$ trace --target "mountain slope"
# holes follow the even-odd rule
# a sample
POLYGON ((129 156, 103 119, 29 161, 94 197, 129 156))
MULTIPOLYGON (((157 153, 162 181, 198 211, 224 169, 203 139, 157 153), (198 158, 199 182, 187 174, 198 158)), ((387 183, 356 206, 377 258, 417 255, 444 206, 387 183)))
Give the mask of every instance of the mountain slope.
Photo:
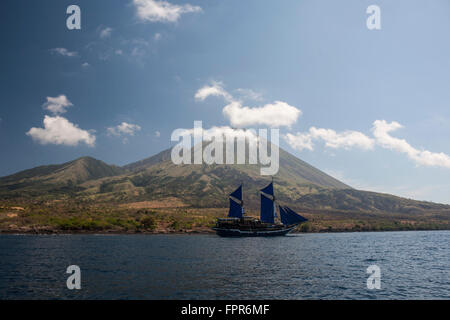
POLYGON ((331 188, 346 189, 350 189, 351 187, 347 185, 301 160, 281 148, 280 149, 280 170, 278 175, 287 178, 291 177, 299 183, 312 183, 319 186, 331 188))
MULTIPOLYGON (((244 198, 247 208, 256 210, 259 206, 259 190, 271 181, 271 177, 260 175, 260 167, 256 165, 174 165, 170 159, 170 148, 154 156, 126 166, 129 172, 118 177, 107 178, 102 180, 100 186, 93 181, 84 185, 89 187, 90 196, 102 201, 113 199, 125 202, 175 198, 194 207, 226 207, 229 193, 240 183, 244 183, 244 198)), ((406 213, 425 212, 431 210, 449 210, 450 206, 412 200, 379 193, 355 190, 297 158, 280 148, 280 170, 274 178, 277 198, 281 203, 289 204, 303 210, 312 211, 340 211, 366 213, 406 213)))
POLYGON ((155 164, 160 163, 158 162, 169 161, 171 158, 171 148, 169 148, 155 155, 133 163, 131 163, 122 167, 123 169, 133 171, 137 171, 145 169, 150 167, 155 164))
MULTIPOLYGON (((257 208, 259 201, 259 195, 258 190, 271 181, 271 177, 260 175, 260 165, 205 165, 174 165, 171 160, 171 148, 156 155, 122 167, 128 172, 120 176, 102 180, 100 184, 92 181, 83 185, 87 190, 85 195, 101 201, 112 199, 126 202, 131 201, 162 199, 168 197, 176 197, 195 207, 214 207, 227 205, 227 193, 241 183, 245 185, 246 202, 247 206, 257 208)), ((350 189, 350 187, 297 158, 280 148, 280 170, 274 178, 277 185, 277 194, 280 199, 291 201, 298 196, 331 188, 350 189)))
MULTIPOLYGON (((95 191, 93 196, 100 200, 106 200, 112 198, 124 202, 168 199, 169 197, 179 199, 183 202, 197 208, 208 207, 226 207, 228 203, 228 194, 242 182, 244 186, 244 199, 247 209, 257 210, 259 206, 259 190, 271 181, 270 177, 259 175, 259 166, 241 165, 175 165, 170 161, 163 161, 126 175, 102 179, 101 191, 95 191)), ((318 185, 303 178, 304 172, 295 176, 290 169, 283 168, 274 178, 276 195, 279 202, 289 205, 303 211, 316 212, 379 213, 391 213, 412 214, 446 210, 450 212, 450 206, 427 202, 411 200, 387 194, 357 190, 349 188, 340 188, 318 185)))
MULTIPOLYGON (((244 198, 246 209, 257 210, 259 206, 259 190, 271 181, 270 176, 260 176, 260 165, 174 165, 170 159, 171 149, 167 149, 156 155, 120 168, 89 157, 82 158, 59 165, 43 166, 17 173, 7 177, 0 178, 0 199, 20 198, 35 199, 71 199, 96 203, 120 204, 144 201, 179 202, 194 208, 222 208, 228 206, 228 194, 240 184, 244 183, 244 198)), ((280 170, 274 177, 276 195, 279 202, 284 203, 307 212, 388 213, 411 214, 433 212, 450 212, 450 206, 412 200, 385 194, 356 190, 350 187, 299 159, 280 148, 280 170)))
POLYGON ((58 165, 54 165, 42 166, 20 172, 6 177, 0 178, 0 195, 10 196, 21 195, 21 192, 30 192, 31 195, 37 195, 53 190, 59 190, 63 192, 67 191, 86 181, 120 174, 124 171, 121 167, 108 165, 102 161, 89 157, 83 157, 72 161, 58 165))
MULTIPOLYGON (((305 162, 297 158, 281 148, 279 148, 280 170, 276 176, 281 177, 284 179, 295 179, 297 183, 302 184, 309 184, 309 183, 324 187, 335 188, 351 188, 345 184, 325 173, 317 169, 305 162)), ((171 162, 171 149, 169 148, 153 156, 124 166, 123 169, 135 172, 146 170, 157 164, 171 162)), ((260 166, 254 165, 246 165, 244 166, 235 164, 230 167, 237 167, 241 170, 247 167, 254 173, 259 175, 260 166)), ((246 160, 248 162, 248 156, 246 160)))
POLYGON ((337 211, 348 212, 371 213, 396 213, 412 215, 428 212, 445 211, 450 212, 450 206, 446 205, 423 201, 412 200, 388 194, 350 189, 331 189, 327 190, 323 190, 319 193, 303 195, 295 200, 295 205, 303 210, 322 211, 337 211))

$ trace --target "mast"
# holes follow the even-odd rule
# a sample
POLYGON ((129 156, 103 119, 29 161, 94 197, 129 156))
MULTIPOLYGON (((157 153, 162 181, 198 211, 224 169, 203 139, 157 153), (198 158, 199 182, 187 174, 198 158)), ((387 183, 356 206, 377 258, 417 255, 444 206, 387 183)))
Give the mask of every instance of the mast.
POLYGON ((242 216, 246 215, 245 214, 244 204, 243 189, 244 191, 243 185, 243 181, 241 181, 242 195, 241 204, 242 212, 242 216))
MULTIPOLYGON (((274 191, 272 196, 274 203, 275 201, 275 194, 274 191)), ((272 180, 271 184, 272 182, 272 186, 273 186, 274 182, 273 176, 271 176, 272 180)))
MULTIPOLYGON (((273 208, 274 216, 274 222, 276 222, 278 220, 276 208, 276 205, 275 192, 273 192, 273 204, 274 210, 273 208)), ((272 174, 272 187, 274 184, 274 178, 272 174)))

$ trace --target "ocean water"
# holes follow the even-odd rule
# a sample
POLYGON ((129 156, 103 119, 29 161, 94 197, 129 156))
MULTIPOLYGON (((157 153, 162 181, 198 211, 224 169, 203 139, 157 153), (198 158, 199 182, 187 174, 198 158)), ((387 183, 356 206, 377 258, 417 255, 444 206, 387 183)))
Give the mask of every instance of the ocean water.
POLYGON ((411 232, 297 234, 274 238, 223 238, 213 235, 0 235, 0 299, 450 299, 450 231, 419 231, 411 232), (66 286, 66 268, 70 265, 78 265, 81 269, 81 290, 69 290, 66 286), (380 289, 368 290, 366 269, 371 265, 376 265, 381 269, 380 289))

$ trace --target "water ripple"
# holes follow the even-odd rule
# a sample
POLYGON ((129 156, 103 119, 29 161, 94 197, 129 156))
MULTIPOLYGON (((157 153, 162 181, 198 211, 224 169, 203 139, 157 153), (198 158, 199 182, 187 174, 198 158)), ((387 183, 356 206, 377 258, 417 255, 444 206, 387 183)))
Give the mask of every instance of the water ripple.
POLYGON ((200 236, 90 235, 64 235, 56 236, 34 235, 0 235, 0 299, 450 299, 449 259, 450 245, 450 231, 421 232, 406 232, 303 234, 277 238, 256 238, 230 239, 209 235, 200 236), (82 290, 68 290, 65 283, 67 278, 66 267, 72 264, 80 265, 82 272, 82 290), (373 263, 381 268, 381 290, 368 290, 366 286, 366 268, 373 263))

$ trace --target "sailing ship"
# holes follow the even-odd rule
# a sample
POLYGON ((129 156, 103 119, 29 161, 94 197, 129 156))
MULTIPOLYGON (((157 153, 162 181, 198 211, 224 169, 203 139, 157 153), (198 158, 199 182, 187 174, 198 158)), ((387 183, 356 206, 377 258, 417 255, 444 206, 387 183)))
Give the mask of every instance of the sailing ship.
POLYGON ((274 194, 273 181, 267 186, 260 190, 261 202, 260 219, 245 215, 243 199, 243 186, 242 184, 234 191, 229 195, 230 206, 227 218, 219 218, 216 224, 213 228, 219 236, 229 237, 258 236, 284 236, 296 228, 300 224, 308 220, 291 209, 285 206, 278 205, 279 213, 279 220, 276 209, 277 205, 274 194))

